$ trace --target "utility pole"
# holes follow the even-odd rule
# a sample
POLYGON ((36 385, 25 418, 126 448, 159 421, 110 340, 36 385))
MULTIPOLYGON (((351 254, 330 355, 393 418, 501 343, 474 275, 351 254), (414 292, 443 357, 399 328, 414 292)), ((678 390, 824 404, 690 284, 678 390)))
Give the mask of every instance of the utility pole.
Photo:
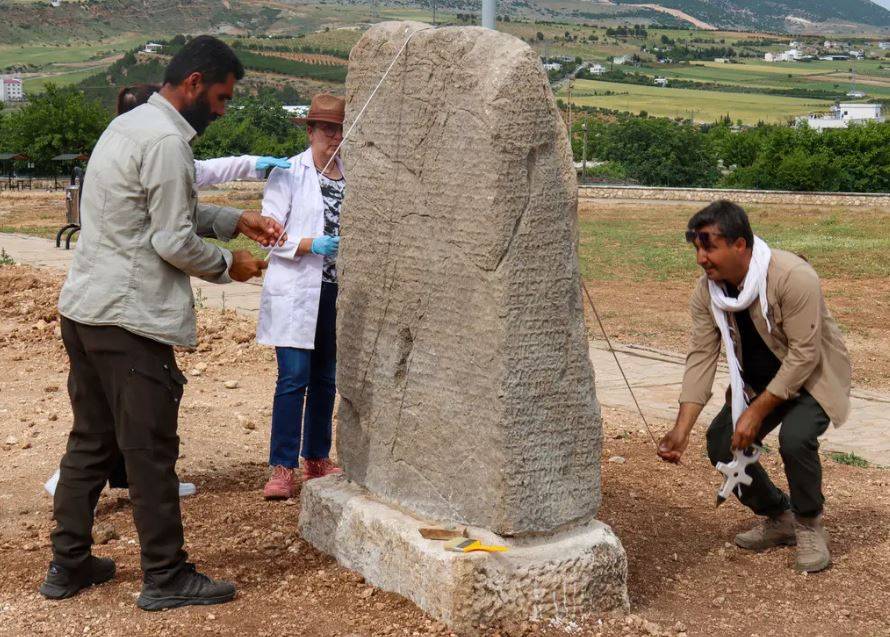
POLYGON ((574 79, 571 79, 568 85, 568 92, 567 99, 568 97, 567 108, 567 119, 569 135, 571 140, 572 130, 572 94, 574 83, 574 79))
POLYGON ((495 31, 496 25, 496 16, 497 0, 482 0, 482 5, 481 26, 495 31))
POLYGON ((582 183, 586 180, 587 160, 588 129, 587 119, 582 123, 583 136, 582 157, 582 183))
POLYGON ((433 18, 433 25, 436 26, 437 24, 436 13, 437 15, 437 0, 432 0, 433 18))

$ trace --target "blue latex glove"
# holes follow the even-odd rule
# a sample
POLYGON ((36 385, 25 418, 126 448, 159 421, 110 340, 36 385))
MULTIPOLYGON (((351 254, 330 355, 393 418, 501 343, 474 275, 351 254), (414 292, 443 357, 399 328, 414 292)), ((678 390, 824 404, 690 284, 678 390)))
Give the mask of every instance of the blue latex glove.
POLYGON ((311 247, 311 251, 312 253, 328 257, 333 257, 337 255, 339 247, 340 237, 338 236, 335 237, 326 235, 313 239, 311 247))
POLYGON ((271 168, 276 168, 289 169, 291 165, 287 158, 279 158, 268 156, 262 156, 257 159, 255 166, 255 170, 265 170, 271 168))

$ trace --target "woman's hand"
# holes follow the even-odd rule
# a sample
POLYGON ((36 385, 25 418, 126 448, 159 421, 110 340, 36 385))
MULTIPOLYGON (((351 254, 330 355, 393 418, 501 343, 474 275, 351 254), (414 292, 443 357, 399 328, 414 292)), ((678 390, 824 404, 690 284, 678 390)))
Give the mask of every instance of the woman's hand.
POLYGON ((340 238, 339 236, 335 237, 326 235, 312 239, 311 250, 312 253, 328 257, 333 257, 337 255, 339 247, 340 238))
POLYGON ((261 156, 263 157, 258 157, 255 166, 255 170, 266 170, 272 168, 289 169, 291 165, 287 158, 279 158, 268 156, 261 156))

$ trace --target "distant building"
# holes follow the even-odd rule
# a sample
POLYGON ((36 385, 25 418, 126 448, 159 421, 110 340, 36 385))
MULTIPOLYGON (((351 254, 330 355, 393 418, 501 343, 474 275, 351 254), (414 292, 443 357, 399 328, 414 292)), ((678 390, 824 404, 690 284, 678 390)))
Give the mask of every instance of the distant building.
POLYGON ((848 52, 850 57, 856 59, 861 59, 864 57, 864 53, 862 51, 856 50, 851 50, 848 52))
POLYGON ((790 49, 781 53, 766 53, 763 59, 767 62, 790 62, 802 60, 806 57, 797 49, 790 49))
POLYGON ((890 50, 890 42, 883 41, 878 43, 878 47, 882 50, 890 50))
POLYGON ((663 87, 667 87, 669 82, 667 78, 661 77, 656 77, 654 80, 654 85, 663 87))
POLYGON ((594 64, 589 67, 589 71, 591 75, 603 75, 607 69, 603 65, 599 64, 594 64))
POLYGON ((629 63, 633 56, 627 55, 623 55, 621 56, 617 56, 613 58, 613 63, 617 65, 623 65, 629 63))
POLYGON ((55 8, 57 8, 61 6, 61 0, 50 0, 50 5, 55 8))
POLYGON ((729 59, 725 58, 714 58, 714 62, 716 63, 725 64, 729 63, 729 59))
POLYGON ((283 107, 286 112, 292 116, 297 117, 307 117, 309 110, 309 105, 284 105, 283 107))
POLYGON ((851 125, 864 123, 869 121, 884 122, 885 118, 881 104, 854 103, 840 103, 833 107, 828 115, 797 118, 798 123, 805 123, 811 128, 818 130, 845 128, 851 125))
POLYGON ((825 61, 841 61, 850 59, 848 55, 840 54, 833 54, 829 55, 822 56, 818 59, 825 61))
POLYGON ((4 102, 23 101, 25 98, 22 80, 16 77, 0 76, 0 102, 4 102))
POLYGON ((149 42, 143 48, 142 52, 147 53, 155 54, 160 53, 163 49, 163 45, 157 43, 149 42))
POLYGON ((543 67, 545 71, 560 71, 562 68, 562 64, 554 62, 550 63, 543 63, 543 67))
POLYGON ((854 89, 846 93, 846 96, 855 99, 860 99, 866 97, 866 93, 854 89))

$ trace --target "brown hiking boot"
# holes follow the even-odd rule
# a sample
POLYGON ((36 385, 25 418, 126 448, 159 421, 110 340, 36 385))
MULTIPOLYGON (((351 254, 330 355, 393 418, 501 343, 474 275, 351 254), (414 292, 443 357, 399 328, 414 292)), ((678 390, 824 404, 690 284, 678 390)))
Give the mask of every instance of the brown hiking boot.
POLYGON ((791 512, 787 510, 776 517, 765 517, 760 525, 745 532, 737 534, 734 539, 735 544, 741 548, 749 550, 763 550, 773 547, 787 545, 794 545, 796 541, 794 518, 791 512))
POLYGON ((794 569, 801 572, 818 572, 828 567, 831 562, 830 553, 828 547, 828 535, 822 523, 822 515, 806 518, 795 515, 795 530, 797 541, 797 552, 794 569))

